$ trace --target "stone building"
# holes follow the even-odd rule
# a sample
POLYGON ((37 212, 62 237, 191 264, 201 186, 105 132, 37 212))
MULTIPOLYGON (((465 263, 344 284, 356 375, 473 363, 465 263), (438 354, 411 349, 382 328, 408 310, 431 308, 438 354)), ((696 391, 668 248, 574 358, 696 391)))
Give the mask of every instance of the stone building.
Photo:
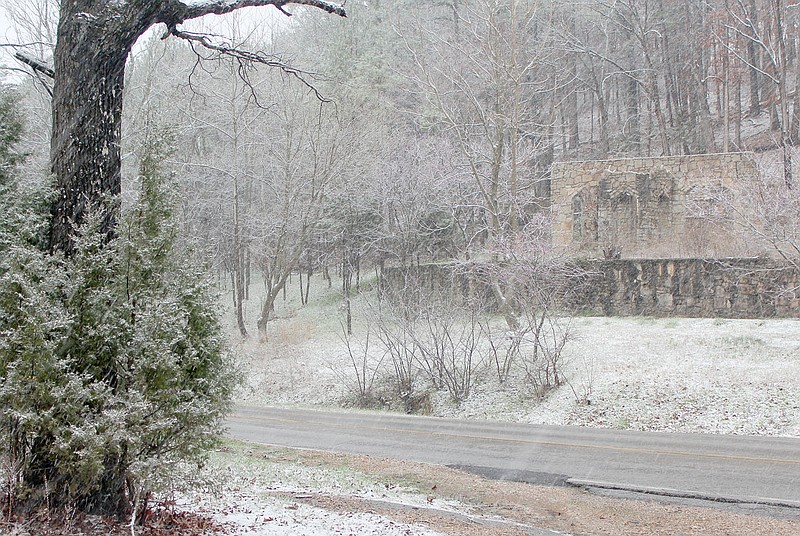
POLYGON ((757 169, 750 153, 719 154, 556 163, 552 166, 551 197, 553 216, 553 239, 556 244, 572 247, 591 256, 634 258, 693 257, 717 258, 742 255, 742 234, 734 232, 731 210, 735 190, 755 177, 757 169))
MULTIPOLYGON (((562 296, 562 304, 571 310, 601 315, 636 315, 739 318, 800 317, 800 271, 786 263, 761 255, 771 250, 759 238, 736 223, 747 209, 758 170, 752 155, 747 153, 720 154, 555 163, 551 168, 550 191, 553 243, 581 253, 574 263, 581 275, 562 296)), ((479 292, 489 301, 494 295, 482 280, 470 280, 469 271, 440 264, 415 267, 421 287, 459 288, 466 296, 479 292)), ((383 271, 384 283, 404 289, 407 273, 383 271)))

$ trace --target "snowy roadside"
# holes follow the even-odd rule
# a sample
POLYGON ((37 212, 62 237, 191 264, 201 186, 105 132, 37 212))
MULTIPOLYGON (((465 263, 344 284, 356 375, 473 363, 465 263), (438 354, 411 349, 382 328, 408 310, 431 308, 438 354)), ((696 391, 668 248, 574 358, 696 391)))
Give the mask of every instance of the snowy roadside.
MULTIPOLYGON (((309 500, 324 497, 335 501, 350 498, 366 501, 375 501, 413 509, 426 508, 426 495, 408 483, 391 479, 378 479, 346 464, 322 465, 314 458, 314 454, 228 441, 223 448, 212 453, 208 464, 187 489, 180 490, 168 501, 171 508, 210 517, 227 534, 239 534, 271 536, 370 535, 403 536, 436 536, 443 534, 424 526, 398 522, 387 516, 367 511, 338 511, 313 505, 309 500)), ((466 507, 453 501, 437 501, 437 509, 452 512, 466 511, 466 507)))
POLYGON ((0 533, 15 536, 171 536, 175 535, 330 536, 354 535, 397 536, 510 536, 564 534, 654 536, 725 534, 767 534, 779 536, 800 535, 800 519, 776 516, 757 511, 739 513, 693 504, 676 504, 598 496, 581 489, 489 480, 447 467, 363 456, 279 448, 229 441, 211 454, 208 463, 199 471, 191 471, 173 487, 173 494, 153 501, 153 507, 163 514, 143 528, 90 517, 78 522, 24 524, 0 523, 0 533))
MULTIPOLYGON (((499 385, 489 362, 478 371, 482 378, 466 401, 455 405, 444 392, 431 392, 430 414, 443 417, 488 419, 542 424, 573 425, 655 431, 786 436, 800 437, 800 319, 739 320, 670 318, 622 318, 581 317, 573 319, 573 339, 565 351, 566 382, 539 401, 520 381, 499 385)), ((340 336, 340 314, 335 305, 296 307, 289 300, 271 325, 270 342, 261 345, 252 337, 236 346, 248 361, 248 384, 239 394, 239 401, 247 404, 312 407, 343 407, 352 396, 347 387, 353 383, 353 367, 340 336)), ((354 329, 354 344, 364 343, 366 329, 357 323, 354 329)), ((370 350, 375 360, 379 352, 372 338, 370 350)))
POLYGON ((486 480, 480 477, 445 467, 352 455, 284 449, 228 441, 222 450, 214 452, 201 477, 207 484, 196 485, 176 496, 174 508, 212 518, 225 534, 248 535, 336 536, 345 535, 429 536, 446 535, 518 536, 534 534, 596 534, 644 535, 760 534, 791 535, 800 532, 800 520, 739 513, 687 504, 669 504, 598 496, 578 489, 486 480))
MULTIPOLYGON (((430 392, 430 413, 435 416, 656 431, 787 436, 800 437, 800 319, 742 320, 668 318, 615 318, 581 317, 573 319, 573 337, 564 359, 567 382, 538 400, 521 381, 499 384, 489 362, 479 370, 481 380, 466 401, 456 405, 445 392, 430 392)), ((426 511, 426 490, 385 484, 368 464, 359 475, 327 469, 281 469, 279 474, 236 464, 218 481, 230 483, 225 495, 202 492, 186 497, 188 509, 210 512, 217 521, 236 527, 234 534, 333 534, 472 534, 471 530, 436 517, 409 518, 375 506, 375 501, 426 511)), ((353 366, 340 334, 342 315, 335 293, 317 289, 318 301, 302 308, 291 299, 278 305, 278 318, 269 324, 269 342, 262 343, 252 336, 234 345, 246 365, 246 383, 237 395, 239 403, 302 407, 336 407, 346 410, 352 398, 353 366)), ((569 533, 674 534, 676 524, 684 523, 686 534, 723 533, 793 534, 800 528, 766 517, 740 516, 703 509, 695 511, 635 501, 601 504, 602 499, 551 488, 536 496, 537 507, 554 497, 558 500, 559 519, 525 517, 533 488, 516 490, 521 498, 517 520, 569 533), (710 525, 695 522, 706 515, 715 520, 710 525), (598 519, 604 519, 604 528, 597 528, 598 519)), ((492 513, 494 506, 439 501, 436 507, 461 516, 492 513)), ((356 312, 353 345, 365 344, 366 327, 358 320, 369 314, 361 295, 352 303, 356 312)), ((483 497, 485 489, 497 487, 504 501, 514 484, 476 481, 475 496, 483 497)), ((515 520, 513 510, 499 509, 502 520, 515 520)), ((520 534, 526 532, 506 527, 490 534, 520 534)), ((371 339, 370 360, 377 362, 380 352, 371 339)), ((449 496, 462 497, 463 482, 449 496)), ((432 467, 424 469, 433 475, 445 469, 432 467)), ((256 318, 255 306, 247 317, 256 318)), ((229 319, 232 334, 236 324, 229 319)))

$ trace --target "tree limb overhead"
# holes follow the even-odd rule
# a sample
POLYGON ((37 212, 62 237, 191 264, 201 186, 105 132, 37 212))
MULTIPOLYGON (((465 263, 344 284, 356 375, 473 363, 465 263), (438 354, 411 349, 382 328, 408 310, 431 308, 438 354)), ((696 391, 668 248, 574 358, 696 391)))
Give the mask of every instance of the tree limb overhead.
POLYGON ((256 63, 278 68, 285 73, 296 78, 308 88, 322 102, 330 102, 314 86, 306 77, 314 77, 313 73, 306 72, 290 66, 274 56, 256 51, 243 50, 225 43, 214 43, 208 35, 170 28, 170 35, 198 44, 205 48, 218 54, 232 58, 241 62, 256 63))
POLYGON ((21 62, 24 63, 32 68, 36 71, 43 74, 51 79, 54 78, 55 74, 54 70, 48 66, 42 61, 31 57, 24 54, 20 52, 16 52, 14 55, 15 58, 21 62))
POLYGON ((178 20, 164 22, 173 24, 210 14, 215 14, 219 15, 228 13, 244 7, 256 7, 273 6, 288 15, 284 8, 287 4, 294 4, 311 6, 342 17, 346 17, 346 11, 342 5, 324 0, 186 0, 180 1, 176 0, 172 11, 178 15, 178 20))

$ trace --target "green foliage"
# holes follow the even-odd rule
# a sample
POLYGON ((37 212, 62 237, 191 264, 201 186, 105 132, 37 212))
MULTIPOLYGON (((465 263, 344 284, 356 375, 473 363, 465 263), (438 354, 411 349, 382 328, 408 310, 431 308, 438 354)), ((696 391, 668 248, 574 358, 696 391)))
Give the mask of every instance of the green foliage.
POLYGON ((17 168, 24 160, 24 155, 17 151, 16 147, 22 136, 23 126, 18 109, 19 97, 14 90, 0 85, 0 256, 8 251, 12 245, 21 241, 31 244, 41 243, 46 229, 46 223, 40 210, 46 198, 45 193, 27 191, 20 186, 17 180, 17 168))
POLYGON ((171 177, 160 170, 165 140, 155 138, 146 143, 141 168, 141 194, 138 202, 122 219, 118 238, 108 244, 92 220, 82 228, 69 259, 54 257, 26 245, 10 246, 0 266, 0 428, 1 454, 6 467, 13 468, 3 490, 7 500, 18 500, 27 508, 43 504, 74 506, 86 511, 129 515, 132 509, 140 511, 151 490, 171 474, 169 470, 183 460, 202 461, 207 448, 215 442, 236 380, 213 305, 218 303, 201 267, 178 241, 169 193, 171 177))
POLYGON ((19 97, 10 89, 0 85, 0 185, 4 185, 14 178, 15 167, 21 162, 23 156, 15 151, 16 144, 20 141, 23 130, 23 124, 20 115, 17 111, 19 97))

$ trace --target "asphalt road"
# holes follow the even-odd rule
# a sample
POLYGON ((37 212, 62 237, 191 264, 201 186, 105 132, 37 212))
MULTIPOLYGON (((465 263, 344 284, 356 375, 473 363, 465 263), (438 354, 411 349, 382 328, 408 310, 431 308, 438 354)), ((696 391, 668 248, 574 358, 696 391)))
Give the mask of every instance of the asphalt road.
POLYGON ((594 488, 733 503, 784 507, 800 513, 800 439, 788 438, 640 432, 600 429, 457 420, 378 413, 364 413, 245 407, 239 406, 228 420, 228 435, 232 438, 264 444, 361 454, 453 466, 494 478, 552 484, 569 484, 594 488))

